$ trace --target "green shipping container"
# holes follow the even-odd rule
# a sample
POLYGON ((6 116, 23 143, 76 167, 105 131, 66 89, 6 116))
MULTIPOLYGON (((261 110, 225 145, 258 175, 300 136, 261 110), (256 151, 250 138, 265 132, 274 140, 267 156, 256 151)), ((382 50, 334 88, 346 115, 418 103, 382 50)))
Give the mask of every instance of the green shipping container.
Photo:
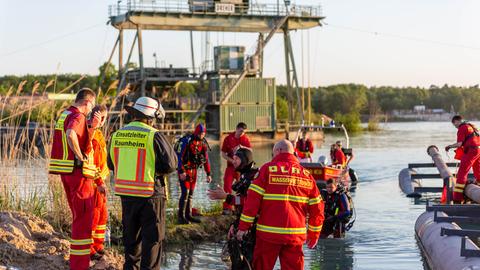
POLYGON ((220 111, 220 116, 221 130, 223 133, 228 132, 233 132, 239 122, 243 122, 247 124, 249 131, 272 132, 275 128, 275 104, 268 105, 226 105, 221 107, 220 111))
POLYGON ((276 93, 275 78, 245 78, 230 98, 227 103, 242 104, 252 104, 275 103, 276 93))

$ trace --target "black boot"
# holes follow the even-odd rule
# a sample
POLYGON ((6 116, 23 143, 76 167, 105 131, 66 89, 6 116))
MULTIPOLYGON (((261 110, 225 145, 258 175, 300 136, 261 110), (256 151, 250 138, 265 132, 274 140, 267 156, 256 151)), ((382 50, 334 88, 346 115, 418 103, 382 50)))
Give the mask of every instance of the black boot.
POLYGON ((187 200, 186 203, 185 216, 186 220, 187 220, 194 223, 201 223, 201 220, 197 218, 191 216, 191 205, 192 197, 193 196, 189 195, 187 200))
POLYGON ((180 198, 179 203, 178 215, 177 222, 179 224, 190 224, 190 222, 185 218, 186 206, 186 201, 181 199, 180 198))

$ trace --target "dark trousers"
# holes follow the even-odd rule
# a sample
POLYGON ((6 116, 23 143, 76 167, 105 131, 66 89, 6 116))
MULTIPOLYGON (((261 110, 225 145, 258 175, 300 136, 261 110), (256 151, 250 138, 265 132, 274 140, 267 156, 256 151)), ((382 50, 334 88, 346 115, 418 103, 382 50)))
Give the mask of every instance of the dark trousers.
POLYGON ((140 270, 160 269, 160 261, 162 248, 161 243, 164 238, 165 232, 165 212, 166 208, 164 196, 148 198, 133 198, 122 196, 122 209, 123 239, 125 251, 125 259, 124 270, 140 270))
POLYGON ((322 230, 320 236, 320 238, 326 238, 333 234, 334 238, 343 238, 345 234, 345 225, 343 222, 337 221, 326 221, 323 223, 322 230))

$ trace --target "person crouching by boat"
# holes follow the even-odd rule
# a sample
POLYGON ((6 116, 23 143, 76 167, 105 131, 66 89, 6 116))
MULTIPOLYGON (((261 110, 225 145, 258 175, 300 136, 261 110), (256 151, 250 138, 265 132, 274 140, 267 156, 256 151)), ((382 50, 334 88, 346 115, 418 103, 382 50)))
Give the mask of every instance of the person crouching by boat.
POLYGON ((230 227, 227 237, 228 245, 228 251, 232 265, 232 270, 247 270, 252 263, 254 244, 255 246, 255 228, 250 229, 248 236, 241 241, 238 241, 235 236, 238 229, 238 226, 244 203, 246 199, 247 193, 251 183, 258 174, 258 168, 256 168, 253 159, 253 154, 251 150, 246 148, 240 148, 235 153, 233 157, 233 164, 236 170, 240 175, 239 180, 232 185, 232 188, 236 195, 226 193, 223 188, 219 186, 214 190, 209 190, 207 194, 211 200, 225 200, 226 204, 234 206, 236 219, 235 220, 230 227))
POLYGON ((321 195, 325 203, 324 214, 325 212, 325 219, 321 233, 319 238, 327 238, 332 235, 335 238, 343 238, 345 233, 345 225, 349 220, 351 216, 351 210, 348 198, 343 189, 339 189, 335 180, 330 178, 326 183, 326 189, 321 190, 321 195))
POLYGON ((302 137, 296 142, 295 150, 300 162, 312 162, 312 155, 314 151, 314 147, 312 142, 308 136, 307 131, 303 129, 302 133, 302 137))
POLYGON ((201 223, 200 219, 193 217, 192 212, 192 201, 197 179, 197 173, 199 168, 203 167, 207 175, 207 183, 211 183, 211 169, 208 154, 209 147, 205 139, 206 133, 206 129, 202 124, 198 124, 193 134, 186 137, 186 141, 182 145, 178 159, 178 165, 177 169, 181 190, 181 195, 179 199, 178 224, 201 223))
POLYGON ((347 163, 347 159, 345 155, 342 150, 342 145, 341 141, 337 141, 336 143, 331 146, 330 157, 331 155, 332 164, 333 166, 337 166, 342 168, 346 168, 345 167, 347 163))

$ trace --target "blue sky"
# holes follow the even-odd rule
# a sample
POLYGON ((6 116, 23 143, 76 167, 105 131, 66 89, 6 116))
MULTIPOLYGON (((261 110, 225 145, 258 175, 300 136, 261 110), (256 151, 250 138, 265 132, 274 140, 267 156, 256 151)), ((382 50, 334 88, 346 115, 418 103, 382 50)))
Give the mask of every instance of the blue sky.
MULTIPOLYGON (((297 4, 321 4, 328 25, 307 31, 299 31, 292 34, 300 80, 307 87, 309 79, 312 86, 351 82, 369 85, 424 86, 449 84, 466 86, 480 84, 480 1, 470 0, 324 0, 319 2, 312 0, 296 0, 297 4), (310 59, 310 69, 308 63, 308 54, 310 59)), ((107 24, 108 5, 117 1, 80 1, 50 0, 38 1, 0 0, 0 75, 11 74, 77 73, 95 74, 99 65, 107 59, 116 37, 117 31, 107 24)), ((177 66, 190 66, 190 61, 188 32, 150 31, 144 33, 145 65, 154 66, 153 52, 157 53, 160 62, 177 66)), ((265 76, 274 77, 281 83, 285 82, 282 37, 278 34, 266 48, 265 59, 265 76)), ((255 44, 256 34, 210 33, 212 45, 244 45, 249 50, 255 44)), ((196 53, 196 63, 200 63, 202 33, 195 33, 196 53)), ((133 36, 133 32, 126 35, 127 45, 133 36)), ((270 0, 256 0, 263 3, 270 0)))

